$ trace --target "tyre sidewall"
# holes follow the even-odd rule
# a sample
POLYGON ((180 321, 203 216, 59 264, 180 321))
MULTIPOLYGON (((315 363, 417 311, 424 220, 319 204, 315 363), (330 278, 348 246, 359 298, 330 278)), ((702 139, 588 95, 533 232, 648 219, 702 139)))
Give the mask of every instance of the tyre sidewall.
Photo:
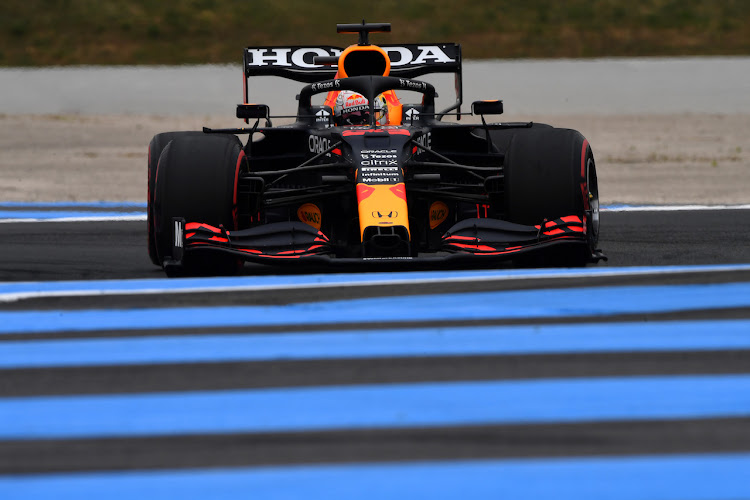
POLYGON ((205 133, 198 131, 177 131, 175 132, 167 132, 158 134, 153 137, 149 144, 148 155, 148 168, 147 173, 148 177, 147 190, 147 241, 149 258, 154 265, 161 266, 161 263, 158 258, 154 234, 155 230, 154 225, 153 206, 154 189, 157 171, 158 162, 162 152, 167 145, 174 139, 180 137, 192 137, 203 136, 205 133))

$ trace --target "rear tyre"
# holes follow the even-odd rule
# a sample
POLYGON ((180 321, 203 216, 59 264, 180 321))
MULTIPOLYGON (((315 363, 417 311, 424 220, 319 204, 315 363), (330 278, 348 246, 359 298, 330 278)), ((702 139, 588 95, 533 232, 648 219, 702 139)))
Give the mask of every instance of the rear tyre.
MULTIPOLYGON (((176 137, 164 148, 158 163, 153 202, 154 232, 158 262, 162 263, 172 252, 173 217, 182 217, 188 222, 202 222, 218 227, 222 225, 229 231, 237 229, 236 212, 236 182, 243 154, 241 142, 234 136, 218 136, 204 135, 200 137, 176 137)), ((209 249, 203 252, 191 252, 183 257, 183 275, 217 275, 236 274, 242 267, 241 259, 209 249)))
POLYGON ((158 258, 156 247, 156 241, 154 235, 155 230, 154 225, 153 208, 154 186, 156 177, 158 161, 163 150, 173 139, 180 137, 193 137, 206 135, 202 132, 198 131, 181 131, 177 132, 171 132, 161 133, 154 136, 149 144, 148 159, 148 180, 147 203, 147 241, 149 258, 153 264, 161 267, 161 263, 158 258))
POLYGON ((594 158, 588 141, 576 130, 548 128, 519 131, 511 139, 504 166, 505 182, 505 218, 509 221, 527 225, 539 225, 545 218, 549 221, 568 215, 579 215, 586 221, 587 245, 567 245, 553 248, 539 262, 533 261, 531 265, 566 265, 581 266, 589 262, 598 242, 599 234, 599 210, 598 187, 594 158))

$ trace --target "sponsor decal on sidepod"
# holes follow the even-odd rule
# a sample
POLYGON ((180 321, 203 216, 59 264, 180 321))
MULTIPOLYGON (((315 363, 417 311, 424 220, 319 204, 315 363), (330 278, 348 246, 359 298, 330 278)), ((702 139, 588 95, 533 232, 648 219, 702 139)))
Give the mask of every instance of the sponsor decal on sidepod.
POLYGON ((301 206, 300 206, 297 212, 298 218, 303 222, 320 231, 321 226, 322 218, 320 209, 315 205, 311 203, 307 203, 301 206))
POLYGON ((441 201, 436 201, 431 204, 429 211, 429 220, 430 228, 434 229, 440 225, 444 221, 445 221, 448 215, 448 208, 446 204, 441 201))

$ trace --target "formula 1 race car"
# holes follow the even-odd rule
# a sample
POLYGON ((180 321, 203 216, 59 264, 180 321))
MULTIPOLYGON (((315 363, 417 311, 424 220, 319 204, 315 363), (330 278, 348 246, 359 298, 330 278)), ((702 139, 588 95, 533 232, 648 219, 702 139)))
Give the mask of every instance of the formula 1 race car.
POLYGON ((451 43, 428 44, 370 45, 370 32, 390 32, 390 23, 336 25, 338 32, 358 34, 358 44, 343 49, 327 46, 253 47, 244 49, 244 103, 237 106, 237 116, 251 127, 156 134, 149 146, 148 175, 148 252, 153 263, 164 268, 168 275, 237 273, 245 261, 262 263, 361 264, 396 262, 465 262, 486 266, 508 259, 526 265, 583 265, 604 258, 597 246, 599 230, 598 185, 591 146, 579 132, 536 123, 487 123, 485 116, 502 114, 504 104, 500 100, 473 101, 470 113, 462 113, 462 66, 460 45, 451 43), (248 78, 258 75, 276 75, 308 84, 298 94, 298 110, 293 124, 272 127, 268 105, 249 103, 248 78), (456 100, 446 109, 436 112, 434 85, 413 78, 432 73, 454 73, 456 100), (479 115, 481 123, 459 124, 462 115, 479 115), (416 96, 415 103, 400 102, 405 94, 416 96), (250 136, 244 146, 237 135, 250 136))

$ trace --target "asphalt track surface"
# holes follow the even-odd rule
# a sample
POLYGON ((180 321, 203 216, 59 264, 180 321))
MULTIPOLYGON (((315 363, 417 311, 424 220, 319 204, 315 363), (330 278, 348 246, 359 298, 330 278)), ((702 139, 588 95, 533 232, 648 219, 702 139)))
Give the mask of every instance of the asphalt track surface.
MULTIPOLYGON (((0 275, 3 281, 31 281, 159 278, 163 276, 162 271, 151 264, 145 252, 145 222, 97 221, 91 222, 46 222, 0 224, 0 275)), ((700 265, 750 263, 750 209, 727 210, 603 212, 600 246, 609 259, 606 263, 599 263, 598 267, 700 265)), ((246 265, 244 275, 288 273, 296 273, 301 271, 246 265)), ((12 216, 10 211, 4 211, 6 217, 12 216)))
POLYGON ((683 211, 603 212, 601 247, 610 260, 580 271, 500 271, 484 280, 474 271, 427 270, 418 275, 400 271, 381 284, 368 283, 368 274, 325 274, 332 286, 309 284, 317 270, 281 272, 246 265, 243 288, 232 289, 231 279, 210 291, 168 289, 182 280, 165 280, 146 255, 144 221, 0 223, 0 498, 71 497, 106 491, 108 497, 233 497, 252 492, 259 498, 415 497, 606 498, 750 498, 750 210, 683 211), (167 287, 159 293, 116 291, 118 279, 167 287), (91 280, 91 289, 71 293, 68 280, 91 280), (308 285, 255 287, 254 283, 281 283, 298 280, 308 285), (33 290, 27 295, 11 296, 14 290, 33 290))

